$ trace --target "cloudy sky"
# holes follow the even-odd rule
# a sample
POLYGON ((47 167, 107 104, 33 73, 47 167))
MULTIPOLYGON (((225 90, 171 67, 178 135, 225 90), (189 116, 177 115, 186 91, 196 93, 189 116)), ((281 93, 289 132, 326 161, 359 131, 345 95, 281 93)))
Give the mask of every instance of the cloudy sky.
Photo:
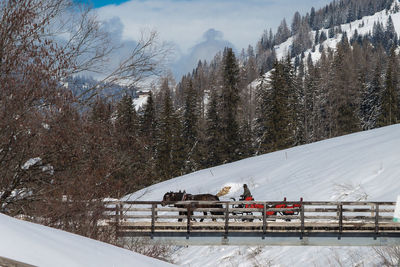
POLYGON ((275 31, 280 22, 285 17, 289 25, 296 10, 305 15, 312 7, 318 8, 324 6, 332 0, 127 0, 89 0, 95 8, 99 18, 107 22, 111 28, 115 29, 124 41, 138 39, 143 28, 158 31, 162 40, 172 43, 176 49, 176 63, 171 65, 175 74, 179 75, 184 72, 190 71, 193 66, 200 58, 209 59, 222 47, 231 45, 237 52, 250 44, 254 46, 264 30, 270 27, 275 31))

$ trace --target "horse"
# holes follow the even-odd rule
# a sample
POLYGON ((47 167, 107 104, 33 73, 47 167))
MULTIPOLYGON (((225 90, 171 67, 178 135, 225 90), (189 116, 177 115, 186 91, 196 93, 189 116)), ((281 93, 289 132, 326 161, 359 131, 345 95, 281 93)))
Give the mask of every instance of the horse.
MULTIPOLYGON (((162 206, 165 206, 167 202, 186 201, 219 201, 219 198, 217 196, 210 194, 196 194, 198 195, 187 194, 184 190, 183 192, 179 191, 180 192, 169 192, 164 195, 162 203, 162 206)), ((191 206, 192 209, 201 208, 219 208, 223 209, 221 204, 196 204, 191 206)), ((223 211, 210 211, 211 215, 223 215, 223 211)), ((183 208, 187 207, 187 205, 181 204, 176 205, 176 203, 174 206, 179 208, 183 208)), ((179 215, 187 215, 187 212, 179 212, 179 215)), ((204 211, 203 213, 206 217, 207 213, 208 212, 204 211)), ((193 209, 190 214, 193 215, 193 209)), ((204 218, 199 221, 203 222, 204 218)), ((178 219, 178 221, 182 221, 182 219, 178 219)), ((215 220, 214 218, 213 221, 215 220)))
MULTIPOLYGON (((181 201, 185 201, 185 199, 184 199, 187 195, 185 191, 181 192, 182 191, 176 192, 171 192, 165 193, 162 201, 161 204, 163 206, 167 205, 168 202, 174 202, 181 201)), ((175 207, 180 208, 187 208, 187 205, 181 204, 174 204, 175 207)), ((183 215, 187 216, 187 212, 181 211, 179 211, 179 216, 183 215)), ((179 218, 177 222, 181 222, 183 218, 179 218)), ((193 215, 193 211, 191 211, 190 214, 193 215)))

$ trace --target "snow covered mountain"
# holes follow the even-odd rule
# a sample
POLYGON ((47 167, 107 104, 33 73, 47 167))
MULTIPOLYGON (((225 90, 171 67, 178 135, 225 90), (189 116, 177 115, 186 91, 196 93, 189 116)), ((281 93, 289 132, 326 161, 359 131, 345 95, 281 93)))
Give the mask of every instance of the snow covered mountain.
MULTIPOLYGON (((374 14, 370 16, 366 16, 358 20, 354 21, 350 23, 340 25, 341 33, 335 34, 334 37, 329 38, 329 29, 323 29, 318 32, 320 33, 324 32, 328 38, 323 42, 315 46, 315 51, 311 51, 314 49, 308 49, 305 53, 305 60, 308 56, 310 53, 314 63, 321 58, 320 46, 323 46, 324 49, 330 48, 334 50, 339 42, 340 42, 344 33, 346 33, 349 39, 356 33, 361 36, 372 34, 373 30, 374 24, 378 23, 382 23, 386 27, 387 22, 390 16, 391 17, 396 31, 399 35, 400 31, 400 4, 398 0, 394 0, 390 9, 391 10, 383 10, 374 14)), ((285 58, 291 50, 293 43, 293 38, 295 37, 291 37, 281 44, 275 46, 276 55, 279 60, 285 58)), ((310 31, 310 37, 312 41, 317 31, 310 31)))
MULTIPOLYGON (((400 124, 344 136, 263 155, 203 170, 157 184, 123 198, 133 200, 161 200, 164 193, 173 190, 185 190, 190 193, 216 193, 225 186, 231 186, 230 193, 221 198, 238 197, 242 192, 242 184, 247 183, 253 195, 256 200, 279 200, 286 196, 290 200, 297 200, 302 196, 305 201, 356 200, 395 201, 400 191, 400 159, 398 150, 400 146, 400 124)), ((186 266, 306 266, 313 265, 317 266, 338 265, 338 261, 346 266, 361 263, 367 266, 373 266, 378 261, 371 248, 285 247, 189 247, 180 249, 175 256, 175 261, 179 264, 186 266), (197 255, 210 255, 207 257, 197 257, 197 255)))

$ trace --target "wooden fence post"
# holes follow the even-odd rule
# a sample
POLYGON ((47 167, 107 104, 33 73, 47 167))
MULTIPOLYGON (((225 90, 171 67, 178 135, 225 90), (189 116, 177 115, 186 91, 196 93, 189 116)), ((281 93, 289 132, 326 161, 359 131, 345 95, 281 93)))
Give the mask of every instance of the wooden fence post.
POLYGON ((224 239, 227 239, 228 238, 229 228, 229 203, 225 203, 226 207, 225 205, 225 230, 224 239))
POLYGON ((189 239, 191 228, 190 222, 191 218, 191 207, 192 203, 189 203, 187 206, 187 234, 186 239, 189 239))
POLYGON ((375 215, 375 211, 374 213, 376 206, 375 204, 371 204, 371 217, 374 217, 375 215))
POLYGON ((151 212, 152 212, 151 219, 151 239, 155 238, 153 236, 155 231, 155 227, 156 213, 156 206, 158 205, 153 203, 152 205, 151 212))
POLYGON ((116 219, 115 224, 115 231, 116 239, 118 239, 119 232, 119 228, 120 218, 119 219, 120 214, 119 211, 120 205, 118 201, 115 205, 115 221, 116 219))
POLYGON ((301 232, 300 239, 302 240, 304 235, 305 229, 304 218, 305 220, 304 211, 304 204, 302 204, 301 207, 300 211, 301 225, 301 232))
POLYGON ((343 229, 343 205, 341 203, 338 205, 339 219, 338 217, 339 221, 339 233, 338 240, 342 239, 341 238, 342 233, 343 229))
POLYGON ((266 208, 267 204, 265 202, 263 205, 263 234, 262 239, 265 239, 266 233, 266 226, 267 228, 266 218, 267 214, 266 216, 266 210, 267 210, 266 208))
POLYGON ((122 221, 124 216, 123 209, 123 205, 120 201, 119 205, 120 205, 119 211, 120 215, 120 223, 122 221))
POLYGON ((376 240, 378 235, 379 235, 379 204, 375 204, 375 233, 374 240, 376 240))

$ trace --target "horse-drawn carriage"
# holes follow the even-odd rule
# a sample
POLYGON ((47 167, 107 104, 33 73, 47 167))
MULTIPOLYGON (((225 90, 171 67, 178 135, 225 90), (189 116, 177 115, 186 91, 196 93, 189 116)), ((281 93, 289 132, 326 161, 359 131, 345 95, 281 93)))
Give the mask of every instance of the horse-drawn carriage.
MULTIPOLYGON (((162 203, 163 207, 164 205, 171 204, 179 208, 187 208, 189 207, 181 202, 185 201, 220 201, 218 197, 214 195, 210 194, 202 194, 196 195, 188 194, 184 191, 180 191, 178 192, 169 192, 164 195, 162 203), (179 204, 175 204, 175 202, 180 202, 179 204)), ((280 215, 285 216, 298 215, 301 207, 303 199, 301 198, 299 203, 288 203, 285 196, 283 202, 277 203, 270 206, 268 204, 266 207, 266 216, 275 216, 280 215)), ((229 212, 233 215, 238 215, 253 216, 253 210, 256 209, 263 211, 264 209, 264 205, 255 203, 240 203, 242 204, 232 205, 233 211, 229 212), (243 211, 243 209, 253 209, 248 211, 243 211), (241 209, 241 211, 236 211, 233 209, 241 209)), ((209 208, 214 209, 221 209, 223 208, 222 204, 218 203, 214 204, 198 204, 190 207, 190 215, 193 215, 193 213, 197 208, 201 208, 205 209, 209 208)), ((211 215, 224 215, 224 211, 210 211, 211 215)), ((244 199, 239 199, 239 201, 254 201, 254 197, 248 197, 244 199)), ((178 215, 187 215, 189 212, 180 211, 178 215)), ((248 219, 242 218, 243 221, 247 220, 251 221, 254 219, 248 219)), ((205 217, 207 215, 207 211, 203 211, 205 217)), ((236 201, 233 197, 231 200, 236 201)), ((180 218, 179 221, 183 221, 180 218)))
MULTIPOLYGON (((266 207, 266 215, 269 216, 275 216, 280 215, 285 216, 298 215, 302 204, 301 204, 303 200, 304 199, 300 198, 300 203, 287 203, 286 196, 283 201, 283 202, 271 205, 266 207), (274 210, 269 210, 269 209, 273 209, 274 210)), ((249 204, 241 204, 233 205, 233 208, 246 209, 256 209, 263 210, 264 208, 264 204, 251 203, 249 204)), ((232 213, 235 215, 253 215, 253 211, 244 211, 238 212, 236 211, 232 213)), ((245 199, 242 198, 238 200, 240 201, 254 201, 254 197, 246 197, 245 199)), ((235 198, 231 198, 231 200, 236 201, 235 198)), ((253 219, 249 219, 250 222, 253 219)), ((289 221, 291 220, 289 219, 285 219, 289 221)), ((245 220, 247 219, 242 219, 245 220)))

